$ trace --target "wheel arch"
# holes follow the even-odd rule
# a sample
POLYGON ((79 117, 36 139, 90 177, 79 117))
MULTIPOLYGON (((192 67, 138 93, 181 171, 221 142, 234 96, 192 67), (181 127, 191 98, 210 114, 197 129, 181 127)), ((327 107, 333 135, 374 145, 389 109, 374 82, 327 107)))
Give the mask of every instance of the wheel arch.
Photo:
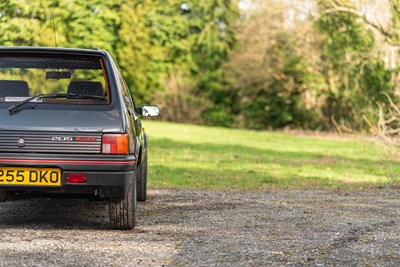
POLYGON ((135 153, 136 158, 137 156, 137 166, 140 166, 142 163, 143 158, 145 155, 143 154, 147 153, 147 151, 148 137, 146 133, 144 133, 144 139, 143 146, 139 138, 136 138, 135 153))

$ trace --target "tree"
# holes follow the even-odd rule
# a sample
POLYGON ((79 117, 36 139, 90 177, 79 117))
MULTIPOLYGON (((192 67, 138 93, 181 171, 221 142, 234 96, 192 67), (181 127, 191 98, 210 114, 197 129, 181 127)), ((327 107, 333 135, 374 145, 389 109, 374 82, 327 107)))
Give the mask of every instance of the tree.
POLYGON ((170 120, 199 123, 205 121, 211 121, 214 116, 209 114, 219 103, 215 97, 223 86, 224 81, 220 69, 227 57, 228 53, 234 42, 233 32, 231 26, 237 15, 237 6, 234 0, 204 1, 190 1, 184 2, 175 0, 155 1, 148 0, 137 3, 126 3, 123 7, 123 13, 126 14, 119 33, 122 41, 118 58, 133 91, 137 93, 143 101, 150 101, 156 91, 157 100, 162 107, 167 107, 164 118, 170 120))
POLYGON ((313 66, 318 64, 313 62, 314 53, 318 52, 312 45, 314 33, 312 25, 307 23, 310 14, 301 13, 297 7, 281 1, 257 1, 243 16, 242 22, 238 31, 238 45, 231 53, 231 58, 225 69, 230 82, 229 86, 233 88, 229 97, 237 101, 235 111, 235 126, 263 129, 271 127, 278 128, 288 126, 310 128, 318 128, 321 119, 317 108, 319 104, 316 100, 321 90, 326 87, 321 74, 313 70, 313 66), (304 40, 304 35, 308 35, 310 40, 304 40))
POLYGON ((324 76, 329 88, 326 97, 323 111, 328 124, 328 119, 336 121, 358 131, 366 127, 363 115, 370 111, 377 101, 386 101, 382 91, 393 96, 394 90, 394 86, 392 82, 392 71, 385 66, 379 54, 375 54, 375 38, 371 28, 362 20, 352 12, 346 12, 354 10, 350 2, 342 1, 339 9, 335 4, 324 1, 318 2, 321 15, 316 22, 316 26, 320 34, 321 59, 320 70, 324 76))

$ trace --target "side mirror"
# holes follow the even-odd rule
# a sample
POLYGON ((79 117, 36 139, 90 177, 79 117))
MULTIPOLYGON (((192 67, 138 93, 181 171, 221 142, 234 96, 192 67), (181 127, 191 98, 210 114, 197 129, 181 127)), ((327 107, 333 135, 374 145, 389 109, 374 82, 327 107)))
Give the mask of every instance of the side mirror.
POLYGON ((137 113, 142 115, 145 116, 151 117, 155 116, 159 116, 160 115, 160 111, 158 107, 156 106, 147 105, 137 108, 137 113))

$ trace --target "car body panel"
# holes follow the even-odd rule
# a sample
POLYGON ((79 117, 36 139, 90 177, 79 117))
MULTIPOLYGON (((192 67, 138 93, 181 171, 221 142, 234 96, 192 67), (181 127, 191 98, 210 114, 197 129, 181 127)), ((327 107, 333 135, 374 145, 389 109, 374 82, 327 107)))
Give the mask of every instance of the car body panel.
POLYGON ((32 110, 28 105, 26 109, 19 110, 10 116, 7 108, 12 104, 7 103, 7 107, 0 107, 0 130, 42 131, 89 132, 126 132, 125 127, 120 118, 120 111, 115 107, 110 110, 102 110, 101 112, 95 107, 91 107, 91 110, 72 110, 76 107, 68 107, 68 109, 50 107, 44 107, 45 104, 38 105, 32 110))

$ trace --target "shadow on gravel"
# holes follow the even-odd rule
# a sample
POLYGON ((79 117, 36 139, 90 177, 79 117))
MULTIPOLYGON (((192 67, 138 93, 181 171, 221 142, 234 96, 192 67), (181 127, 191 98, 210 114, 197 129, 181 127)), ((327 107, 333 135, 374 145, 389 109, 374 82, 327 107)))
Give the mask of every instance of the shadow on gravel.
POLYGON ((88 229, 105 230, 109 229, 108 218, 108 209, 107 202, 95 202, 84 199, 61 199, 39 198, 33 199, 25 199, 0 203, 0 229, 8 228, 49 229, 88 229))

